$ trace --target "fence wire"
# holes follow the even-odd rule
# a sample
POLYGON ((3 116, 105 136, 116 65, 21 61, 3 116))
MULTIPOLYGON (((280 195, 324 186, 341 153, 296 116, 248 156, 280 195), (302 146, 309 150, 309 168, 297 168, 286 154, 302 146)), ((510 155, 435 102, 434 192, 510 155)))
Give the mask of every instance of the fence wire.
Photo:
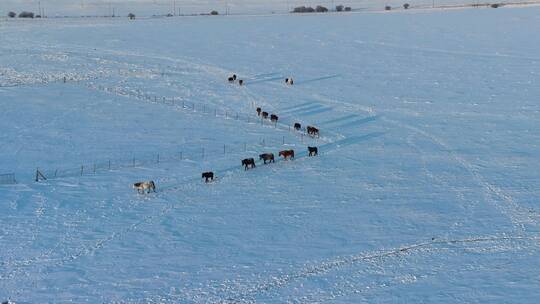
POLYGON ((161 163, 168 163, 186 161, 201 161, 215 159, 222 157, 234 155, 239 155, 239 159, 244 155, 253 155, 262 151, 277 152, 271 149, 278 149, 295 144, 284 136, 279 138, 275 137, 266 137, 260 138, 258 142, 254 144, 225 144, 221 146, 205 147, 184 147, 173 152, 148 153, 115 159, 111 159, 93 162, 81 162, 81 164, 76 166, 51 168, 40 167, 36 169, 35 178, 36 181, 67 177, 84 176, 112 170, 116 170, 126 168, 132 168, 157 165, 161 163))

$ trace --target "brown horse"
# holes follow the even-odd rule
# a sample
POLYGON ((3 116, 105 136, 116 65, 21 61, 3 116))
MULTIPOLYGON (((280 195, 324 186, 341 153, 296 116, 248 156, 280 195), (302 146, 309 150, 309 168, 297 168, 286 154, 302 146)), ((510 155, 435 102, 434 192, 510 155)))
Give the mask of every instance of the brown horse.
POLYGON ((290 159, 294 159, 294 154, 295 156, 294 150, 290 149, 292 150, 284 150, 279 152, 279 156, 281 156, 285 159, 290 158, 290 159))
POLYGON ((278 116, 274 114, 271 114, 270 118, 272 122, 277 122, 278 120, 278 116))
POLYGON ((262 114, 261 112, 262 118, 267 119, 269 114, 267 113, 269 112, 264 112, 263 110, 262 114))
POLYGON ((267 161, 271 163, 275 162, 274 158, 274 154, 272 153, 264 153, 259 155, 261 161, 262 159, 265 165, 267 161))
POLYGON ((301 129, 301 124, 299 123, 295 123, 294 125, 294 129, 298 131, 301 129))
POLYGON ((312 147, 308 146, 308 150, 310 158, 312 156, 317 156, 318 154, 318 148, 316 147, 312 147))
POLYGON ((214 179, 214 173, 212 172, 205 172, 203 173, 202 174, 202 178, 206 179, 205 180, 205 183, 207 183, 210 181, 208 180, 213 181, 214 179))
POLYGON ((307 126, 307 131, 308 135, 315 136, 315 134, 318 138, 319 136, 319 129, 315 127, 311 126, 307 126))
POLYGON ((244 166, 245 170, 248 170, 250 168, 254 168, 256 167, 255 162, 253 158, 248 158, 243 160, 242 161, 242 165, 244 166))
POLYGON ((260 107, 257 107, 256 110, 258 116, 262 115, 261 114, 261 110, 262 111, 260 107))

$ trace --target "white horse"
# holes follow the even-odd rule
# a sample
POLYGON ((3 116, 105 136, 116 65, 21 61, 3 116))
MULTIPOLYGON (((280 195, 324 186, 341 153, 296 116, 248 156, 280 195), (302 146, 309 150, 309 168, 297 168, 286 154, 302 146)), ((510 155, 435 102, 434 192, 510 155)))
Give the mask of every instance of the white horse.
POLYGON ((138 193, 143 194, 144 194, 146 190, 149 194, 151 191, 156 192, 156 190, 155 183, 152 181, 148 181, 146 182, 138 182, 133 184, 133 188, 137 190, 138 193))

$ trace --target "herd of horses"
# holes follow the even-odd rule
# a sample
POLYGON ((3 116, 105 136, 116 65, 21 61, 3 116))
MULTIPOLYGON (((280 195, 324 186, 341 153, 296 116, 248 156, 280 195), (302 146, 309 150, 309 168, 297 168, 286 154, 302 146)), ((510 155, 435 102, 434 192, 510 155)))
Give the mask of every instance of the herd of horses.
MULTIPOLYGON (((156 192, 156 187, 154 181, 148 181, 144 182, 138 182, 133 185, 133 188, 137 190, 141 194, 153 192, 156 192)), ((256 108, 257 115, 263 119, 270 119, 273 123, 277 123, 279 118, 276 114, 270 114, 259 107, 256 108)), ((273 153, 264 153, 259 155, 259 160, 262 160, 264 165, 275 162, 275 158, 273 153)), ((245 170, 256 168, 256 163, 254 158, 247 158, 240 161, 245 170)), ((278 156, 283 158, 285 160, 294 159, 295 155, 295 151, 291 149, 287 150, 279 151, 278 156)), ((306 133, 312 137, 319 136, 319 129, 312 126, 306 126, 306 133)), ((205 180, 206 183, 213 181, 215 177, 215 173, 210 171, 208 172, 203 172, 201 178, 205 180)), ((228 78, 228 82, 233 84, 236 80, 241 87, 244 83, 243 79, 238 79, 236 74, 234 74, 228 78)), ((308 146, 308 155, 309 157, 318 155, 318 148, 314 147, 308 146)), ((302 131, 302 125, 296 121, 293 126, 294 130, 298 131, 302 131)), ((284 80, 287 85, 293 85, 294 81, 292 77, 289 77, 284 80)))
MULTIPOLYGON (((270 119, 273 123, 277 123, 279 118, 276 114, 270 114, 270 116, 268 112, 264 111, 259 107, 256 108, 257 115, 263 119, 268 119, 269 116, 271 118, 270 119)), ((307 126, 306 129, 306 133, 311 136, 315 136, 319 137, 319 129, 313 126, 307 126)), ((293 128, 297 131, 301 131, 302 127, 301 123, 296 122, 295 124, 294 122, 293 128)))

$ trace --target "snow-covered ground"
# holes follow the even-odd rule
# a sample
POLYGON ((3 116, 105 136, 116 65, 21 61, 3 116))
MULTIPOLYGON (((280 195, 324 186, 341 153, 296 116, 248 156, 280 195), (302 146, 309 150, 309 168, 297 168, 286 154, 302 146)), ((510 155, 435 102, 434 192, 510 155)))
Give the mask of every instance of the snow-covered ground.
POLYGON ((540 205, 540 105, 540 41, 534 37, 540 25, 540 8, 477 10, 298 16, 240 16, 134 20, 43 20, 4 22, 0 28, 0 173, 16 173, 18 185, 0 185, 0 247, 0 300, 10 298, 17 303, 322 303, 536 303, 540 297, 540 205), (280 160, 245 172, 239 161, 244 158, 291 148, 297 152, 296 160, 280 160), (158 190, 156 194, 138 195, 130 186, 135 181, 155 179, 158 190), (321 138, 311 138, 289 128, 295 122, 320 128, 321 138), (281 117, 277 125, 258 120, 255 110, 258 106, 281 117), (212 169, 219 177, 214 183, 204 184, 199 174, 212 169), (245 80, 246 86, 230 85, 225 79, 234 72, 245 80), (33 183, 36 166, 50 179, 33 183), (307 157, 307 145, 319 146, 318 157, 307 157), (285 86, 283 78, 293 75, 295 86, 285 86))

